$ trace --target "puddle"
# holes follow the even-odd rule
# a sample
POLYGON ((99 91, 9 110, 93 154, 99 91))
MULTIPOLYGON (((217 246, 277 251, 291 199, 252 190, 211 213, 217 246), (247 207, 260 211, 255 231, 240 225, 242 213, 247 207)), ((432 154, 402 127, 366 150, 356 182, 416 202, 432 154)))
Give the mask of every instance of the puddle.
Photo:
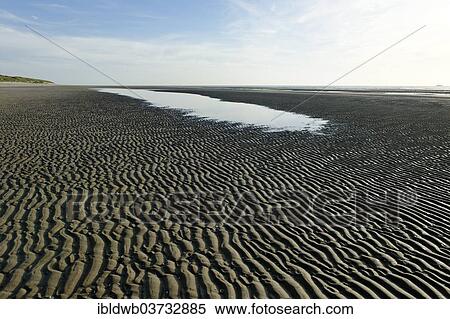
POLYGON ((225 121, 247 125, 253 125, 263 127, 270 131, 304 131, 316 132, 324 127, 329 121, 319 118, 315 118, 300 114, 276 110, 264 106, 252 104, 223 101, 219 99, 195 94, 152 91, 143 89, 134 89, 131 91, 126 89, 106 88, 97 91, 117 94, 145 100, 157 107, 165 107, 185 110, 190 115, 217 121, 225 121))

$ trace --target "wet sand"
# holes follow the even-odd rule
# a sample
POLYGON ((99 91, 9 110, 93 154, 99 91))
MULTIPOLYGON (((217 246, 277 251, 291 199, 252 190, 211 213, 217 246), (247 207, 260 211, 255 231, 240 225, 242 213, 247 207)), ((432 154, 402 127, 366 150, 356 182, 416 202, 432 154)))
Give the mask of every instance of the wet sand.
MULTIPOLYGON (((108 298, 264 298, 450 298, 450 151, 450 100, 396 96, 347 96, 343 94, 318 96, 295 110, 299 113, 328 120, 330 124, 318 134, 306 132, 272 132, 185 116, 179 110, 151 107, 139 100, 81 88, 55 87, 0 88, 0 298, 108 298)), ((287 111, 310 94, 184 89, 191 92, 238 102, 253 103, 287 111)))

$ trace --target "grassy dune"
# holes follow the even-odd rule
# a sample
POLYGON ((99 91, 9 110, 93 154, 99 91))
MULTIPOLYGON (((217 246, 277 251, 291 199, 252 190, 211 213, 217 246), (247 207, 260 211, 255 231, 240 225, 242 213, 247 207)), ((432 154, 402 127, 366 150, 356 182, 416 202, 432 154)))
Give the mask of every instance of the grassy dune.
POLYGON ((53 82, 46 80, 30 78, 18 76, 14 76, 0 75, 0 83, 6 82, 23 83, 27 83, 44 84, 48 84, 53 83, 53 82))

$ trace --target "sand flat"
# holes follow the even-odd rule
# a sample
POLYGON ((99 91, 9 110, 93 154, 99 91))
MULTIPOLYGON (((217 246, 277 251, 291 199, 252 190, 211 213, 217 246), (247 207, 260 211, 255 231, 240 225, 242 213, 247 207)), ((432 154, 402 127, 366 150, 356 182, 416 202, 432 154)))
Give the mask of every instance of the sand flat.
MULTIPOLYGON (((450 181, 449 138, 450 102, 445 99, 421 98, 402 96, 348 96, 344 94, 319 96, 298 108, 296 112, 332 122, 321 135, 305 132, 269 132, 253 127, 243 127, 233 123, 218 123, 184 115, 180 110, 152 107, 137 99, 80 88, 52 86, 48 87, 0 88, 0 298, 74 297, 154 298, 450 298, 450 181)), ((287 93, 190 89, 183 91, 237 102, 252 103, 286 111, 303 100, 304 95, 287 93)))

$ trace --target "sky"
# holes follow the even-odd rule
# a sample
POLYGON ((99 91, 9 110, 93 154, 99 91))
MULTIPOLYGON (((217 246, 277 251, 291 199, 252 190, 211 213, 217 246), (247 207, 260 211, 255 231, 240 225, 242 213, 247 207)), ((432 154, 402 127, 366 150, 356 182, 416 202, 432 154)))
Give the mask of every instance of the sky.
POLYGON ((48 79, 61 84, 114 84, 111 80, 78 61, 59 48, 28 30, 26 24, 124 85, 326 85, 420 27, 427 26, 339 81, 334 85, 428 85, 450 85, 450 18, 450 0, 383 0, 170 0, 74 0, 70 1, 42 0, 0 0, 0 74, 19 75, 48 79))

